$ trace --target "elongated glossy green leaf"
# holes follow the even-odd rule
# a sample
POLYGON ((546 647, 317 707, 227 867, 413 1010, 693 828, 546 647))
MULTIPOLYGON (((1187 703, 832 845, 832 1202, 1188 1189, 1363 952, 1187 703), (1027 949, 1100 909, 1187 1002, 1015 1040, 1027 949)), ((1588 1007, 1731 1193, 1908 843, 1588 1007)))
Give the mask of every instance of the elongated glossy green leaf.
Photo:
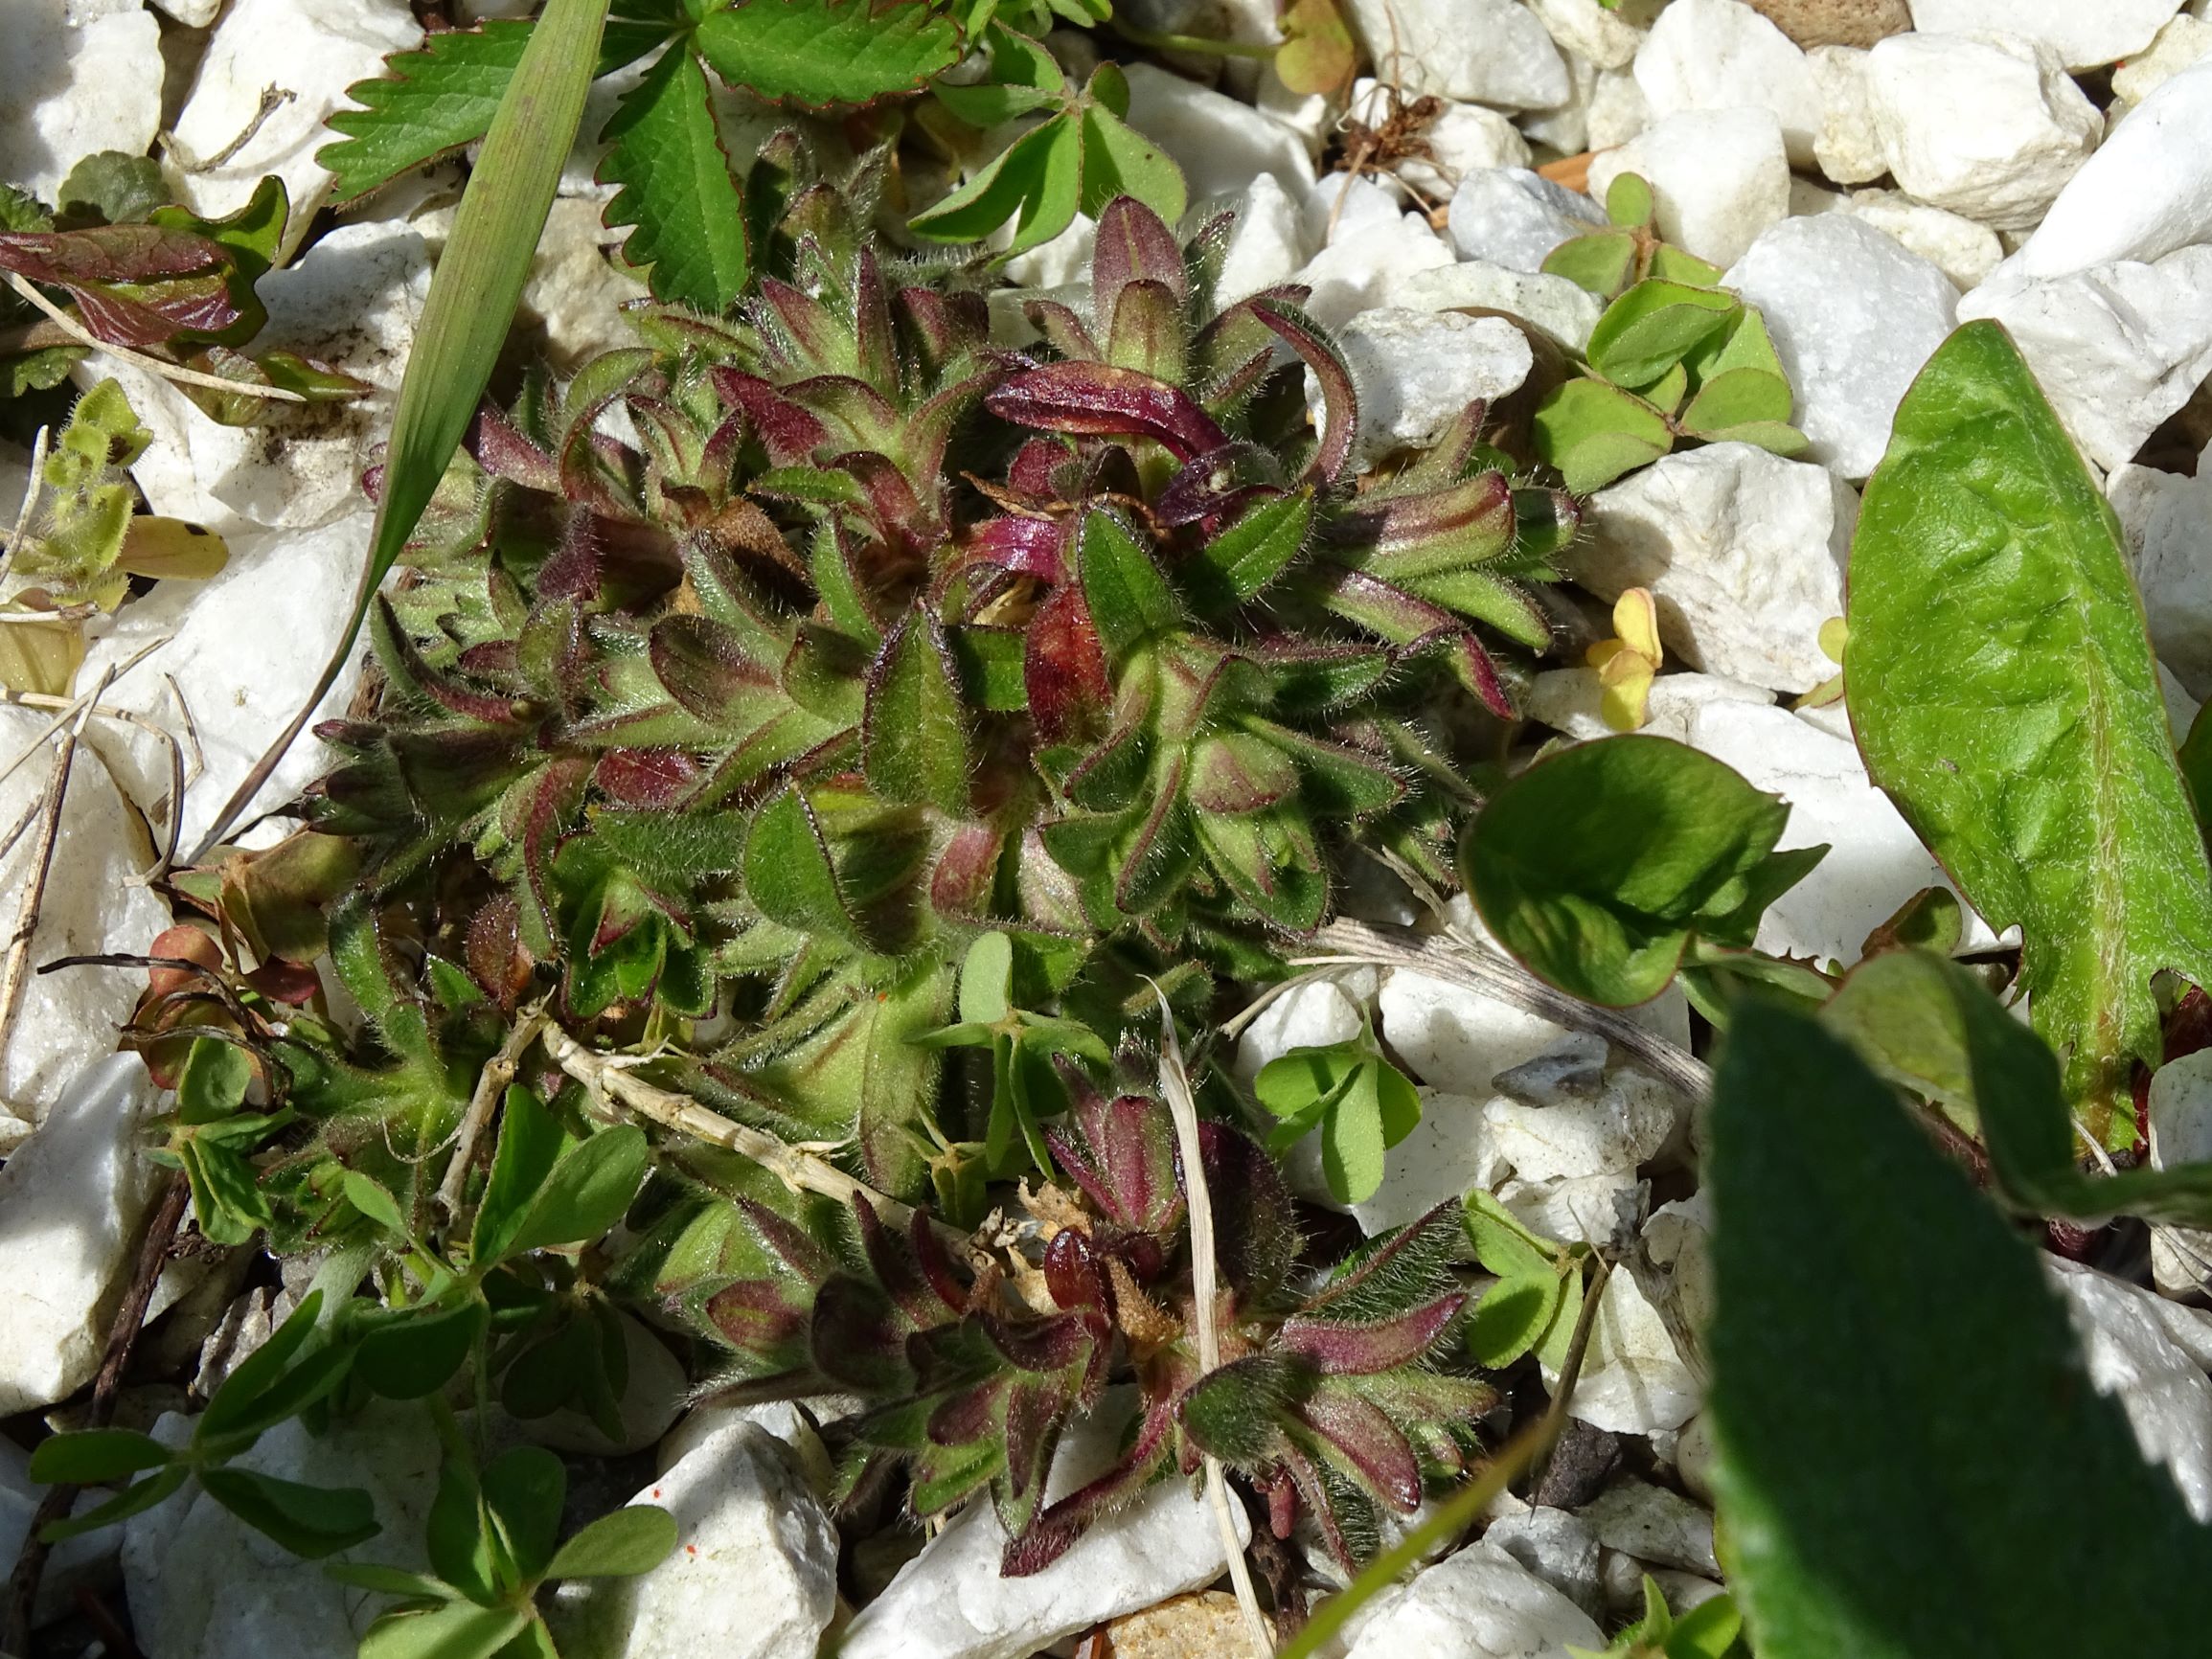
POLYGON ((208 1494, 238 1517, 295 1554, 313 1560, 374 1537, 379 1530, 371 1494, 359 1488, 320 1488, 240 1467, 204 1467, 199 1478, 208 1494))
POLYGON ((678 1534, 676 1520, 668 1511, 650 1505, 632 1505, 597 1518, 564 1542, 545 1572, 548 1578, 626 1577, 649 1572, 674 1549, 678 1534))
POLYGON ((2152 975, 2168 968, 2201 984, 2212 978, 2212 875, 2175 757, 2140 603, 2130 580, 2116 522, 2009 336, 1994 322, 1963 326, 1934 353, 1899 408, 1892 443, 1867 488, 1850 567, 1848 699, 1868 768, 1991 924, 2024 929, 2023 981, 2036 1029, 2066 1057, 2066 1084, 2101 1132, 2132 1059, 2160 1057, 2152 975))
POLYGON ((2092 1388, 2065 1314, 2029 1250, 1853 1054, 1811 1019, 1751 1000, 1738 1011, 1718 1074, 1711 1132, 1718 1315, 1707 1340, 1713 1374, 1709 1406, 1722 1448, 1720 1486, 1730 1575, 1760 1659, 1920 1659, 1982 1654, 2025 1659, 2192 1651, 2212 1623, 2212 1533, 2192 1521, 2169 1475, 2142 1462, 2119 1404, 2092 1388))
POLYGON ((369 554, 344 639, 293 720, 219 810, 195 858, 216 844, 249 804, 310 716, 353 650, 373 596, 421 517, 467 427, 503 347, 594 78, 608 0, 548 0, 491 121, 428 293, 398 397, 369 554))
POLYGON ((722 80, 771 100, 822 107, 836 103, 864 104, 893 94, 919 90, 927 78, 957 62, 961 49, 960 28, 941 10, 919 0, 896 0, 885 6, 871 0, 739 0, 738 4, 712 12, 697 25, 696 38, 700 52, 722 80))
POLYGON ((742 293, 749 267, 742 196, 717 130, 705 74, 690 53, 673 48, 622 101, 603 134, 610 148, 599 170, 603 179, 623 186, 605 212, 608 224, 636 226, 623 249, 630 264, 650 268, 649 282, 654 296, 719 313, 742 293))
POLYGON ((546 1178, 508 1247, 509 1254, 596 1239, 620 1220, 644 1179, 650 1159, 645 1137, 633 1124, 605 1128, 565 1153, 546 1178))
POLYGON ((426 1611, 397 1614, 380 1619, 361 1641, 358 1659, 489 1659, 502 1651, 526 1626, 528 1615, 510 1607, 483 1607, 469 1602, 459 1601, 426 1611))
POLYGON ((43 1442, 34 1450, 29 1466, 30 1477, 37 1483, 88 1485, 111 1483, 135 1472, 167 1465, 172 1456, 170 1448, 140 1432, 107 1427, 57 1434, 43 1442))
POLYGON ((1747 945, 1762 907, 1811 866, 1803 853, 1773 853, 1790 808, 1780 797, 1762 793, 1722 762, 1664 738, 1626 736, 1578 745, 1538 762, 1496 793, 1461 840, 1461 877, 1485 922, 1504 946, 1548 982, 1600 1004, 1627 1007, 1664 990, 1693 937, 1703 935, 1722 944, 1747 945))

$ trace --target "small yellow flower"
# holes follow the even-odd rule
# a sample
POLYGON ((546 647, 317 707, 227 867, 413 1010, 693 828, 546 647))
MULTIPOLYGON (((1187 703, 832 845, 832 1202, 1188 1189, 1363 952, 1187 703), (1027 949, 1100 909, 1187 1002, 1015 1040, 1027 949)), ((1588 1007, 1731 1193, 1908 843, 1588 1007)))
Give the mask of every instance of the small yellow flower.
MULTIPOLYGON (((1823 653, 1841 668, 1844 662, 1848 632, 1844 617, 1832 617, 1823 623, 1817 633, 1817 642, 1823 653)), ((1800 709, 1829 706, 1842 699, 1845 693, 1844 674, 1838 672, 1798 699, 1793 706, 1800 709)))
POLYGON ((1648 588, 1626 589, 1614 605, 1613 621, 1618 636, 1590 646, 1585 660, 1600 672, 1602 716, 1609 727, 1622 733, 1637 731, 1647 718, 1650 690, 1663 660, 1654 602, 1648 588))

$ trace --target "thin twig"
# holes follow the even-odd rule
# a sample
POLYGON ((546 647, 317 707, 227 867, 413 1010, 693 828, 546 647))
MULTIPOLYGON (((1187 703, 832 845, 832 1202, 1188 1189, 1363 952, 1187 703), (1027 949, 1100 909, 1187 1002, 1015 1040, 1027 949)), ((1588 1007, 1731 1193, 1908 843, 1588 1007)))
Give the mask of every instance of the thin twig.
POLYGON ((1292 959, 1292 965, 1368 964, 1403 967, 1455 984, 1572 1030, 1593 1033, 1632 1055, 1664 1082, 1694 1102, 1710 1095, 1711 1071, 1691 1054, 1619 1011, 1594 1006, 1546 984, 1501 954, 1464 940, 1418 933, 1402 927, 1340 920, 1321 927, 1314 935, 1315 952, 1292 959))
MULTIPOLYGON (((183 796, 188 784, 183 746, 177 735, 150 718, 133 710, 96 704, 89 709, 92 716, 130 725, 162 740, 170 751, 171 781, 168 816, 169 826, 164 854, 146 877, 132 878, 132 884, 143 885, 165 876, 175 864, 181 838, 183 796)), ((0 689, 0 701, 33 710, 74 710, 79 700, 41 693, 0 689)))
MULTIPOLYGON (((103 1428, 112 1421, 121 1381, 185 1210, 190 1189, 182 1173, 171 1173, 153 1209, 139 1251, 133 1277, 112 1321, 83 1427, 103 1428)), ((11 1576, 5 1618, 0 1620, 0 1652, 25 1652, 38 1589, 51 1549, 41 1535, 46 1528, 67 1517, 80 1489, 65 1484, 48 1489, 33 1519, 11 1576)))
MULTIPOLYGON (((548 1023, 539 1034, 540 1044, 556 1065, 598 1095, 661 1125, 745 1156, 768 1170, 794 1192, 810 1192, 847 1203, 863 1198, 888 1224, 908 1228, 919 1212, 849 1175, 822 1159, 796 1150, 777 1137, 728 1119, 685 1096, 643 1081, 616 1060, 584 1048, 556 1024, 548 1023)), ((949 1244, 964 1251, 969 1237, 931 1217, 931 1224, 949 1244)))
POLYGON ((57 845, 60 822, 78 744, 98 695, 114 676, 112 667, 101 679, 74 725, 68 730, 56 753, 45 792, 43 814, 32 855, 31 875, 18 902, 15 923, 0 969, 0 1059, 4 1059, 24 986, 31 948, 39 922, 44 895, 57 845))
POLYGON ((22 276, 8 272, 10 285, 80 344, 172 382, 272 400, 305 404, 306 396, 286 389, 227 378, 170 363, 98 337, 48 299, 22 276))
MULTIPOLYGON (((1197 1109, 1174 1030, 1173 1014, 1163 992, 1153 984, 1161 1017, 1160 1083, 1176 1130, 1189 1218, 1198 1374, 1201 1378, 1219 1367, 1217 1263, 1213 1215, 1200 1145, 1197 1109)), ((1222 1464, 1209 1452, 1203 1456, 1204 1479, 1232 1582, 1257 1654, 1266 1659, 1274 1651, 1271 1629, 1258 1601, 1242 1540, 1238 1537, 1222 1464)))
POLYGON ((548 1020, 542 1000, 527 1010, 481 1071, 464 1117, 453 1137, 455 1148, 435 1198, 443 1215, 449 1220, 459 1212, 469 1166, 492 1109, 513 1081, 520 1060, 548 1020))
POLYGON ((269 118, 286 102, 294 102, 298 96, 293 90, 271 83, 263 87, 256 112, 236 137, 212 155, 203 159, 193 159, 171 132, 161 135, 166 152, 187 174, 200 174, 214 170, 236 157, 255 137, 269 118))

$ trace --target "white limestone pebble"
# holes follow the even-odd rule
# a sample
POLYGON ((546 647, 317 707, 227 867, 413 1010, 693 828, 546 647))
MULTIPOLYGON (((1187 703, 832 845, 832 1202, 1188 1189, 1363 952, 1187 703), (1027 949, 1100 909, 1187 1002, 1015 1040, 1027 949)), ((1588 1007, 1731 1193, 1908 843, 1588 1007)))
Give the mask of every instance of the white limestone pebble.
POLYGON ((52 1104, 35 1133, 0 1168, 0 1256, 9 1265, 0 1283, 0 1416, 10 1416, 65 1398, 94 1376, 113 1313, 129 1276, 137 1231, 158 1178, 136 1142, 153 1095, 144 1064, 136 1055, 110 1055, 85 1069, 52 1104))
POLYGON ((1946 210, 1920 203, 1900 192, 1875 189, 1852 192, 1835 210, 1869 223, 1938 268, 1962 294, 1982 283, 2005 257, 1998 234, 1987 226, 1946 210))
POLYGON ((2194 478, 2129 464, 2113 471, 2106 491, 2121 525, 2157 658, 2195 698, 2212 697, 2212 462, 2201 454, 2194 478))
POLYGON ((1600 1546, 1587 1522, 1572 1511, 1539 1505, 1496 1519, 1483 1532, 1482 1542, 1503 1551, 1594 1617, 1604 1610, 1599 1573, 1600 1546))
POLYGON ((2049 48, 2014 34, 1967 35, 1913 33, 1887 37, 1870 50, 1866 65, 1868 96, 1892 175, 1902 189, 1921 200, 1973 218, 1999 230, 2024 230, 2035 226, 2102 137, 2103 120, 2049 48))
POLYGON ((1887 445, 1896 407, 1917 373, 1954 327, 1957 292, 1942 272, 1880 231, 1854 217, 1837 214, 1788 219, 1768 230, 1726 274, 1722 284, 1760 309, 1796 398, 1793 422, 1810 440, 1804 456, 1855 482, 1870 474, 1887 445))
POLYGON ((1358 1628, 1347 1659, 1568 1659, 1569 1650, 1602 1648, 1604 1636, 1586 1612, 1501 1547, 1483 1541, 1470 1546, 1421 1571, 1403 1588, 1384 1593, 1358 1628))
POLYGON ((0 177, 53 205, 57 188, 80 158, 104 149, 142 154, 150 147, 159 125, 163 68, 157 20, 134 0, 96 16, 79 17, 66 0, 14 0, 7 11, 6 48, 0 51, 0 177))
POLYGON ((1563 347, 1579 352, 1585 346, 1603 308, 1596 297, 1565 277, 1524 272, 1475 259, 1452 262, 1447 261, 1412 272, 1390 286, 1392 304, 1410 308, 1440 311, 1463 307, 1500 311, 1539 330, 1563 347))
POLYGON ((1631 1065, 1607 1065, 1604 1041, 1578 1034, 1533 1061, 1501 1075, 1494 1083, 1500 1092, 1484 1109, 1496 1147, 1522 1180, 1539 1181, 1630 1174, 1660 1151, 1681 1127, 1683 1102, 1671 1089, 1631 1065))
POLYGON ((1563 53, 1585 60, 1600 70, 1620 70, 1630 64, 1665 0, 1627 0, 1609 9, 1597 0, 1530 0, 1531 7, 1563 53))
POLYGON ((1193 200, 1240 193, 1258 173, 1268 173, 1293 193, 1312 183, 1313 165, 1297 135, 1246 103, 1152 64, 1133 62, 1125 68, 1129 88, 1129 123, 1168 153, 1182 170, 1193 200))
POLYGON ((1566 66, 1542 22, 1518 0, 1349 0, 1346 11, 1380 79, 1398 84, 1407 96, 1431 95, 1509 109, 1543 109, 1562 103, 1570 94, 1566 66))
MULTIPOLYGON (((385 1601, 345 1585, 238 1518, 194 1484, 125 1524, 122 1550, 125 1590, 136 1639, 144 1651, 160 1659, 237 1659, 239 1654, 336 1654, 353 1652, 385 1601)), ((381 1531, 342 1558, 420 1572, 425 1569, 422 1531, 436 1490, 443 1450, 437 1435, 424 1432, 422 1407, 414 1402, 376 1400, 316 1436, 295 1418, 278 1424, 235 1462, 237 1466, 310 1486, 364 1489, 375 1505, 381 1531)), ((160 1419, 151 1433, 167 1445, 184 1445, 192 1433, 192 1420, 172 1413, 160 1419)))
POLYGON ((1787 216, 1790 173, 1780 123, 1767 108, 1684 111, 1665 116, 1622 145, 1598 154, 1590 165, 1588 190, 1594 199, 1604 200, 1614 178, 1627 171, 1643 176, 1653 190, 1658 232, 1665 240, 1722 267, 1732 263, 1767 227, 1787 216))
POLYGON ((778 1659, 813 1652, 837 1605, 838 1534, 793 1449, 756 1422, 739 1420, 716 1426, 630 1502, 667 1509, 678 1523, 677 1547, 657 1566, 638 1578, 589 1580, 562 1591, 557 1617, 564 1634, 579 1631, 578 1648, 624 1659, 684 1659, 707 1651, 725 1659, 778 1659))
POLYGON ((346 106, 348 86, 382 74, 385 56, 416 47, 423 34, 405 0, 234 0, 217 25, 173 127, 179 167, 172 174, 194 211, 212 217, 230 214, 247 202, 266 173, 282 178, 291 203, 285 248, 297 246, 316 210, 329 198, 333 180, 315 153, 334 139, 324 124, 332 112, 346 106), (265 101, 272 88, 290 97, 265 101))
POLYGON ((1651 125, 1653 118, 1649 104, 1631 72, 1625 70, 1607 70, 1599 72, 1592 89, 1585 116, 1585 145, 1598 151, 1627 143, 1651 125))
POLYGON ((1272 173, 1257 174, 1236 207, 1236 216, 1224 247, 1215 293, 1223 307, 1288 281, 1311 253, 1303 233, 1301 206, 1272 173))
POLYGON ((2212 243, 2180 248, 2148 263, 2128 259, 2022 284, 2006 266, 1960 302, 1959 319, 1995 318, 2007 328, 2070 434, 2093 463, 2109 470, 2133 458, 2153 430, 2184 404, 2212 370, 2212 243))
POLYGON ((2206 1375, 2206 1346, 2212 1343, 2212 1321, 2200 1311, 2169 1304, 2151 1291, 2062 1259, 2045 1256, 2044 1266, 2066 1304, 2076 1332, 2084 1345, 2091 1381, 2100 1393, 2120 1400, 2144 1458, 2168 1468, 2191 1513, 2201 1522, 2212 1523, 2212 1378, 2206 1375), (2194 1333, 2176 1330, 2182 1323, 2195 1327, 2194 1333))
POLYGON ((1303 216, 1307 239, 1320 249, 1291 279, 1311 290, 1305 309, 1326 329, 1338 330, 1360 312, 1380 307, 1403 305, 1402 288, 1416 274, 1453 264, 1451 250, 1420 214, 1404 212, 1390 191, 1368 180, 1339 172, 1310 192, 1303 216))
POLYGON ((2042 279, 2067 275, 2118 261, 2154 261, 2183 247, 2212 239, 2212 62, 2201 61, 2161 83, 2116 127, 2101 148, 2070 177, 2036 231, 2001 273, 2008 277, 2042 279))
MULTIPOLYGON (((1221 1537, 1210 1505, 1181 1481, 1156 1483, 1127 1507, 1097 1521, 1054 1564, 1027 1577, 1004 1578, 998 1572, 1006 1536, 989 1503, 970 1504, 957 1513, 855 1619, 845 1632, 839 1659, 1019 1659, 1090 1626, 1211 1583, 1226 1567, 1221 1537)), ((1104 1412, 1073 1426, 1056 1456, 1047 1502, 1104 1471, 1116 1455, 1118 1425, 1104 1412)), ((1240 1506, 1233 1506, 1240 1539, 1248 1537, 1249 1526, 1240 1506)))
MULTIPOLYGON (((169 921, 168 906, 141 879, 152 861, 153 848, 105 762, 130 741, 125 729, 103 721, 90 729, 76 754, 29 961, 34 966, 72 956, 145 949, 169 921)), ((125 969, 84 966, 27 975, 0 1065, 0 1129, 16 1134, 44 1118, 87 1069, 111 1052, 144 985, 143 975, 125 969)), ((43 750, 0 784, 0 830, 14 827, 41 807, 50 776, 50 750, 43 750)), ((28 830, 0 855, 0 889, 11 928, 15 903, 32 878, 38 837, 28 830)), ((8 707, 0 712, 0 754, 11 760, 37 740, 54 719, 47 714, 8 707)), ((144 665, 110 693, 110 706, 126 690, 159 689, 159 678, 144 665)), ((134 795, 148 807, 170 787, 166 762, 158 788, 134 795)))
MULTIPOLYGON (((1870 783, 1856 745, 1784 709, 1717 701, 1698 710, 1690 725, 1690 745, 1730 764, 1757 788, 1784 796, 1791 807, 1779 846, 1785 850, 1826 844, 1832 849, 1812 872, 1767 909, 1754 941, 1757 949, 1777 955, 1854 963, 1866 937, 1923 888, 1949 884, 1940 867, 1883 793, 1870 783)), ((1995 943, 1995 934, 1969 910, 1965 944, 1980 949, 1995 943)))
POLYGON ((1823 46, 1806 54, 1820 105, 1820 124, 1813 141, 1813 158, 1823 175, 1838 184, 1860 184, 1878 178, 1888 170, 1888 160, 1868 90, 1865 50, 1840 46, 1823 46))
MULTIPOLYGON (((1395 451, 1431 445, 1473 400, 1497 400, 1519 387, 1532 370, 1533 357, 1527 335, 1508 319, 1380 307, 1359 313, 1336 332, 1335 341, 1350 371, 1357 395, 1357 417, 1353 464, 1362 470, 1395 451)), ((1325 394, 1309 370, 1306 399, 1317 424, 1324 417, 1325 394)))
POLYGON ((1765 107, 1776 116, 1790 164, 1812 166, 1822 123, 1822 91, 1804 52, 1767 19, 1740 0, 1675 0, 1658 15, 1635 56, 1633 75, 1654 115, 1662 119, 1682 111, 1765 107))
POLYGON ((2111 80, 2114 101, 2108 110, 2108 142, 2113 125, 2173 77, 2212 53, 2212 22, 2184 11, 2164 24, 2148 48, 2113 69, 2111 80))
POLYGON ((2087 69, 2113 63, 2145 49, 2164 23, 2181 9, 2182 0, 1909 0, 1915 30, 1927 33, 2009 33, 2043 43, 2068 69, 2087 69))
POLYGON ((1601 206, 1590 198, 1520 167, 1496 167, 1473 170, 1463 175, 1450 200, 1448 221, 1452 242, 1463 260, 1481 261, 1527 273, 1539 273, 1545 258, 1562 243, 1608 221, 1601 206))
POLYGON ((1663 642, 1692 668, 1783 692, 1808 692, 1836 672, 1816 640, 1822 622, 1842 613, 1842 574, 1858 510, 1857 493, 1825 467, 1789 460, 1739 442, 1673 453, 1593 495, 1586 521, 1590 538, 1567 558, 1576 580, 1609 602, 1631 585, 1650 588, 1656 602, 1663 642))
MULTIPOLYGON (((1595 1427, 1616 1433, 1649 1434, 1677 1428, 1699 1409, 1700 1378, 1681 1355, 1665 1322, 1641 1290, 1632 1272, 1620 1269, 1608 1277, 1592 1322, 1589 1342, 1570 1403, 1571 1414, 1595 1427)), ((1543 1372, 1547 1386, 1558 1387, 1558 1375, 1547 1366, 1543 1372)))

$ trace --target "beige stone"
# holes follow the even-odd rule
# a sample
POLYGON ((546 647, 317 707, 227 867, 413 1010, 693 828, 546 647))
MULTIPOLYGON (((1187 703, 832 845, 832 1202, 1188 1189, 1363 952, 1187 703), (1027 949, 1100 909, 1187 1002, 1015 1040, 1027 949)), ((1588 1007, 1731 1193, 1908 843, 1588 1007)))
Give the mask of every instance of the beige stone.
POLYGON ((1249 1650, 1250 1640, 1236 1597, 1226 1592, 1211 1590, 1179 1597, 1113 1622, 1106 1627, 1106 1643, 1103 1659, 1233 1659, 1249 1650))
POLYGON ((1882 38, 1912 29, 1912 17, 1905 0, 1747 0, 1754 9, 1765 15, 1803 49, 1836 44, 1866 49, 1882 38))

